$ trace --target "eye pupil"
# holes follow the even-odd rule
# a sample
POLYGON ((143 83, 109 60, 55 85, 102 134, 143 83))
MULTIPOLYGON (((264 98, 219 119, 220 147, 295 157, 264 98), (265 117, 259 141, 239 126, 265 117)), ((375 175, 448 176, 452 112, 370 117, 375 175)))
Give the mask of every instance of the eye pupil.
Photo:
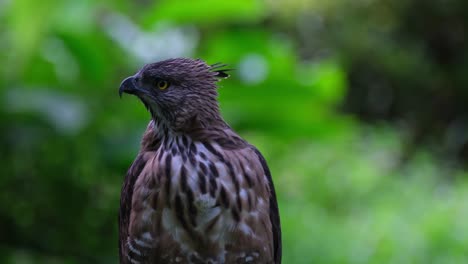
POLYGON ((170 84, 166 81, 159 81, 157 84, 158 88, 162 90, 166 89, 169 85, 170 84))

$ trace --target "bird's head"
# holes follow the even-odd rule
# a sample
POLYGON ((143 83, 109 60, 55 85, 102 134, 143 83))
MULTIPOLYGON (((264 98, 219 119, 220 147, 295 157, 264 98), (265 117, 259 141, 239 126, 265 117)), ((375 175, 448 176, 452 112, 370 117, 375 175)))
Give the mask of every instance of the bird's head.
POLYGON ((127 78, 122 82, 119 90, 119 94, 126 93, 135 95, 142 101, 151 113, 154 120, 159 121, 165 124, 168 128, 178 131, 190 130, 194 122, 209 123, 217 120, 221 120, 217 99, 216 81, 229 76, 223 68, 226 65, 216 64, 211 66, 199 59, 178 58, 174 59, 170 59, 146 65, 134 75, 127 78))

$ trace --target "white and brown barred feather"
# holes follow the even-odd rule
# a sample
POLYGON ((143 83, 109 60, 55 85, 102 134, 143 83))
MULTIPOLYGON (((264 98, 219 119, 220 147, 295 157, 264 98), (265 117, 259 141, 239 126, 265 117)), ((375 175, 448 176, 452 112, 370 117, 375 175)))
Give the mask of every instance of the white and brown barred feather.
POLYGON ((173 128, 169 128, 166 121, 153 118, 148 127, 143 138, 140 152, 126 175, 122 191, 119 219, 119 247, 120 263, 270 263, 281 264, 281 234, 278 209, 275 192, 269 169, 263 157, 257 149, 242 139, 225 124, 211 126, 202 122, 196 116, 195 125, 181 133, 174 133, 173 128))

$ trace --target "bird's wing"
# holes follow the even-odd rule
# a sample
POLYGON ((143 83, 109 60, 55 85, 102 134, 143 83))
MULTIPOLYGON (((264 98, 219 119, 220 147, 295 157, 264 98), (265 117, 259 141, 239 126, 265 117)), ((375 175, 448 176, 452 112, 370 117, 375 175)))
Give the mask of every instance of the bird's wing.
POLYGON ((128 234, 128 229, 130 218, 131 209, 133 192, 135 183, 138 177, 142 171, 147 161, 143 157, 143 155, 138 155, 132 165, 129 169, 125 177, 124 183, 122 187, 121 197, 120 202, 120 209, 118 218, 119 230, 119 253, 120 263, 126 263, 127 260, 126 255, 126 246, 128 234))
POLYGON ((281 230, 279 212, 275 190, 270 171, 265 159, 258 149, 252 146, 253 150, 257 156, 260 162, 268 182, 269 187, 269 191, 270 219, 272 228, 273 240, 274 258, 275 264, 280 264, 281 262, 282 253, 281 230))

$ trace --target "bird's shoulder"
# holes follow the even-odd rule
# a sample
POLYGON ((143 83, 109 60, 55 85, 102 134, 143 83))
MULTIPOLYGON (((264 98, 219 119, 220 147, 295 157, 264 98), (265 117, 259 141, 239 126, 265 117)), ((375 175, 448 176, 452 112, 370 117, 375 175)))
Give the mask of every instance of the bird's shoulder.
MULTIPOLYGON (((214 131, 211 142, 215 145, 214 149, 219 149, 225 156, 225 162, 228 166, 236 166, 229 174, 242 176, 232 178, 233 181, 240 180, 240 187, 229 191, 237 197, 245 198, 245 194, 247 191, 247 211, 255 210, 261 214, 263 201, 267 203, 268 212, 262 212, 271 222, 267 225, 270 230, 268 240, 272 242, 272 251, 274 263, 281 263, 282 253, 281 230, 279 212, 276 194, 270 170, 266 160, 260 151, 253 145, 241 137, 229 127, 220 131, 214 131), (254 203, 250 204, 250 197, 256 197, 254 203), (251 192, 255 194, 251 196, 251 192)), ((246 206, 242 209, 246 212, 246 206)))

